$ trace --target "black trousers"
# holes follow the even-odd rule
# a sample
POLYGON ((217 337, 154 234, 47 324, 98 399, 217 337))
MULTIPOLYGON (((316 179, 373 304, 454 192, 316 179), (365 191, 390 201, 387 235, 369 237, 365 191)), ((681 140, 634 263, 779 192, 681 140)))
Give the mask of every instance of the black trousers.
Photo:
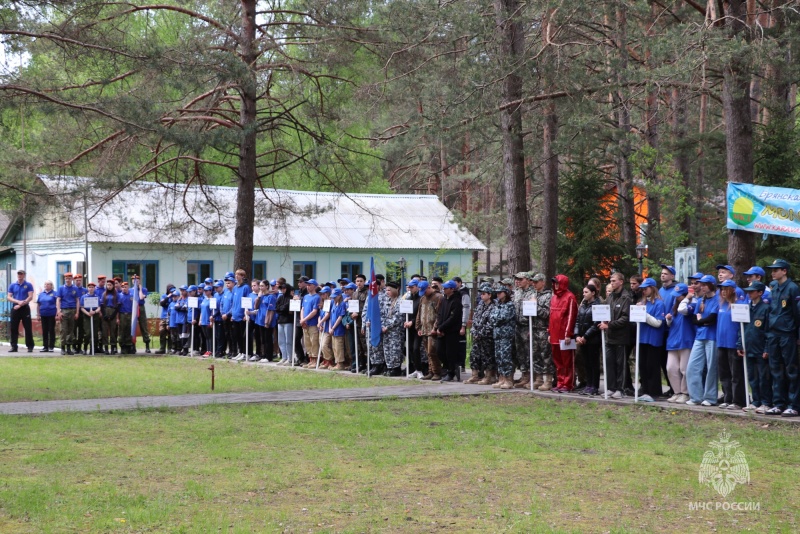
POLYGON ((43 341, 43 347, 46 349, 53 349, 55 346, 55 328, 56 320, 55 316, 47 317, 42 316, 41 318, 43 341))
POLYGON ((29 305, 25 305, 16 310, 12 309, 11 313, 10 330, 10 341, 12 349, 18 349, 19 324, 22 323, 25 334, 25 341, 26 345, 29 349, 33 349, 34 345, 33 333, 32 328, 31 313, 29 305))
POLYGON ((223 352, 227 351, 229 355, 235 356, 237 347, 234 339, 232 327, 232 321, 230 318, 222 321, 222 327, 224 335, 223 348, 223 352))
POLYGON ((234 354, 243 354, 248 352, 245 342, 245 321, 231 321, 232 346, 234 349, 234 354))
POLYGON ((607 384, 609 393, 616 391, 622 391, 626 376, 628 373, 628 366, 627 359, 628 347, 625 345, 607 345, 606 350, 606 359, 604 368, 607 375, 607 384))
POLYGON ((444 368, 449 371, 451 375, 455 373, 456 367, 460 365, 460 359, 459 347, 460 337, 457 329, 455 332, 445 332, 445 335, 437 339, 437 352, 444 368))
POLYGON ((409 372, 420 371, 422 367, 421 362, 421 354, 420 350, 422 338, 418 334, 416 328, 410 328, 408 337, 409 341, 409 354, 413 371, 409 372))
POLYGON ((597 344, 578 345, 578 350, 582 355, 582 359, 586 381, 585 385, 596 389, 599 388, 600 374, 600 365, 601 345, 597 344))
POLYGON ((467 347, 467 339, 466 334, 464 336, 458 335, 458 364, 462 367, 466 367, 467 347))
POLYGON ((271 360, 273 357, 274 342, 273 344, 273 329, 268 327, 262 327, 258 327, 258 333, 260 336, 260 342, 257 338, 257 344, 260 344, 261 350, 259 354, 262 358, 267 358, 271 360))
POLYGON ((663 394, 661 379, 661 347, 656 347, 648 344, 642 343, 639 348, 639 370, 641 387, 639 393, 640 395, 645 394, 649 395, 655 399, 663 394))
MULTIPOLYGON (((214 348, 214 355, 217 357, 221 357, 224 355, 226 347, 226 341, 223 324, 222 322, 215 322, 214 324, 216 339, 215 338, 216 345, 214 348)), ((214 334, 212 331, 212 337, 214 334)))
POLYGON ((746 402, 745 397, 744 364, 743 358, 737 355, 736 349, 726 348, 717 348, 718 362, 718 374, 722 387, 724 399, 723 402, 729 404, 736 404, 744 408, 746 402))
POLYGON ((295 355, 301 362, 306 360, 304 352, 301 341, 302 341, 303 333, 302 327, 298 326, 295 330, 295 341, 294 345, 295 355))

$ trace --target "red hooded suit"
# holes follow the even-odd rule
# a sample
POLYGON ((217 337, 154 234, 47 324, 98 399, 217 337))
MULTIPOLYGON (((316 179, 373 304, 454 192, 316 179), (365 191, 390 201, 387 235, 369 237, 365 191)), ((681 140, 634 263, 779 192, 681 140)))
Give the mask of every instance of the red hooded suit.
POLYGON ((560 340, 573 338, 578 309, 576 297, 569 290, 569 280, 567 276, 560 274, 554 278, 553 293, 550 312, 549 325, 550 342, 552 346, 552 351, 557 377, 557 388, 571 391, 574 387, 574 351, 561 351, 560 346, 560 340))

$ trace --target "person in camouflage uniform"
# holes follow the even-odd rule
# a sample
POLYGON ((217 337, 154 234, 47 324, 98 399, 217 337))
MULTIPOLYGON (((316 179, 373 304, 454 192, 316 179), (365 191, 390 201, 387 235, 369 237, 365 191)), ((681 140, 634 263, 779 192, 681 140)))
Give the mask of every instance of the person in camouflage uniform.
POLYGON ((552 357, 552 350, 549 338, 549 327, 550 305, 553 291, 545 287, 545 276, 539 273, 532 277, 534 297, 537 301, 537 315, 532 319, 534 371, 534 382, 533 387, 543 391, 551 390, 555 369, 552 357))
POLYGON ((521 370, 521 378, 515 384, 515 386, 522 389, 526 389, 530 388, 530 343, 529 318, 523 315, 523 307, 522 302, 533 299, 535 292, 532 285, 531 279, 535 274, 531 272, 520 272, 515 275, 515 279, 517 286, 513 299, 517 319, 515 337, 516 365, 521 370))
POLYGON ((499 375, 499 380, 493 387, 504 389, 511 389, 515 386, 513 379, 515 368, 514 364, 516 317, 516 310, 508 288, 502 285, 495 288, 497 300, 490 313, 489 322, 492 332, 495 351, 495 358, 499 375))
POLYGON ((479 287, 480 301, 475 308, 473 316, 472 333, 472 347, 470 355, 470 366, 472 370, 472 377, 464 383, 475 383, 486 385, 493 384, 497 381, 494 340, 491 326, 489 320, 494 304, 494 291, 489 283, 484 283, 479 287))
MULTIPOLYGON (((378 346, 373 346, 369 341, 370 337, 370 329, 363 332, 366 337, 368 347, 370 367, 369 374, 371 375, 384 373, 386 365, 384 353, 384 336, 381 332, 380 342, 378 346)), ((387 298, 384 275, 380 274, 375 276, 378 287, 378 292, 377 296, 379 309, 383 309, 387 298)), ((368 329, 369 329, 373 328, 368 319, 369 315, 369 298, 367 298, 363 311, 364 322, 368 329)))
POLYGON ((381 325, 383 336, 383 354, 387 376, 400 376, 403 357, 403 345, 404 339, 403 316, 400 312, 399 299, 399 284, 395 282, 388 282, 386 290, 386 297, 381 303, 381 325))
POLYGON ((438 310, 444 296, 423 280, 419 285, 420 303, 415 325, 421 340, 421 357, 428 362, 428 373, 421 379, 426 380, 440 380, 442 365, 436 350, 436 336, 431 334, 435 329, 438 310))

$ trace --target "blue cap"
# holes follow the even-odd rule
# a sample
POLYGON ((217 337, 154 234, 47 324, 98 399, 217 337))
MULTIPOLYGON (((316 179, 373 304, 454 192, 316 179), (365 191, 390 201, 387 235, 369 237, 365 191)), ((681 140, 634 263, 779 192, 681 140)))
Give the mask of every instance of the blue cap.
POLYGON ((684 295, 688 294, 688 287, 686 284, 680 283, 678 284, 677 284, 673 290, 672 295, 678 297, 676 296, 684 295))
POLYGON ((277 281, 276 279, 272 279, 270 282, 270 286, 275 286, 277 285, 277 281))
POLYGON ((204 281, 205 284, 211 284, 215 281, 213 279, 209 277, 210 278, 206 278, 204 281))
POLYGON ((188 286, 187 285, 183 285, 178 288, 180 290, 188 290, 188 286))
POLYGON ((325 287, 322 287, 319 293, 322 294, 326 294, 331 293, 331 288, 327 286, 323 286, 325 287))
POLYGON ((224 287, 224 282, 220 280, 218 281, 217 281, 212 285, 215 287, 224 287))
POLYGON ((172 293, 172 296, 180 296, 180 291, 178 289, 174 289, 172 293))
POLYGON ((783 269, 790 269, 790 265, 789 262, 783 259, 775 259, 772 264, 767 267, 769 269, 774 269, 778 268, 783 269))
POLYGON ((716 266, 717 271, 718 270, 723 269, 730 271, 734 276, 736 273, 735 268, 730 265, 723 265, 721 264, 716 266))
POLYGON ((443 284, 442 287, 444 289, 455 289, 457 288, 457 284, 453 280, 449 280, 443 284))
POLYGON ((747 276, 752 275, 759 275, 763 277, 766 275, 765 270, 758 266, 754 266, 749 269, 743 273, 743 274, 747 276))
POLYGON ((716 284, 718 280, 714 277, 710 275, 705 275, 701 277, 699 281, 702 283, 707 283, 716 284))
POLYGON ((720 287, 736 287, 736 283, 732 280, 726 280, 722 282, 717 284, 720 287))
POLYGON ((407 283, 407 287, 416 287, 419 285, 419 281, 416 279, 412 279, 407 283))
POLYGON ((197 291, 198 287, 197 285, 191 284, 193 285, 189 285, 186 289, 189 291, 197 291))
POLYGON ((339 283, 345 282, 343 283, 348 284, 352 282, 350 279, 345 277, 346 278, 341 278, 336 281, 339 283))
POLYGON ((700 272, 697 272, 692 275, 687 277, 687 278, 691 280, 692 279, 700 280, 705 276, 704 273, 700 272))
POLYGON ((232 281, 230 282, 235 282, 235 278, 234 277, 230 277, 226 276, 224 279, 225 282, 232 281))
POLYGON ((675 275, 676 273, 674 266, 663 264, 660 265, 662 269, 667 269, 671 274, 675 275))
POLYGON ((233 272, 226 272, 225 274, 225 278, 228 278, 235 279, 235 273, 233 272))
POLYGON ((213 291, 213 287, 210 285, 205 285, 203 288, 204 291, 213 291))
POLYGON ((307 281, 306 284, 311 285, 318 285, 317 281, 316 280, 312 278, 307 281))
POLYGON ((652 287, 656 287, 656 283, 653 279, 648 277, 643 280, 639 287, 641 288, 652 287))
POLYGON ((343 296, 342 295, 342 290, 339 288, 337 288, 333 290, 331 294, 334 298, 343 296))
POLYGON ((427 281, 420 281, 418 285, 419 291, 420 293, 424 293, 427 289, 429 286, 429 282, 427 281))
POLYGON ((352 283, 347 284, 343 289, 353 290, 357 290, 357 285, 351 282, 352 283))

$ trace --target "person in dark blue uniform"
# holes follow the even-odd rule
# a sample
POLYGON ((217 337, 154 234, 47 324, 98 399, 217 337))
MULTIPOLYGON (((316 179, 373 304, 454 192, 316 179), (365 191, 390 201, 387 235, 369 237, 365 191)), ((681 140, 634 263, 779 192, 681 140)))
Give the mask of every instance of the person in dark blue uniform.
POLYGON ((797 341, 800 322, 800 289, 788 276, 790 265, 786 260, 777 259, 769 267, 773 280, 770 285, 771 291, 771 298, 769 318, 769 331, 766 344, 772 378, 773 394, 773 407, 765 412, 768 415, 781 415, 785 417, 797 417, 800 413, 800 383, 798 377, 797 341))
POLYGON ((57 309, 56 305, 57 295, 53 288, 53 282, 49 280, 44 283, 44 290, 37 295, 38 313, 41 322, 43 339, 43 349, 39 352, 53 352, 55 344, 55 329, 57 309))
POLYGON ((28 352, 32 352, 34 347, 34 342, 32 329, 31 314, 29 303, 33 300, 34 289, 32 284, 26 281, 25 277, 26 273, 24 270, 17 270, 17 282, 9 285, 7 300, 13 304, 10 320, 10 340, 11 348, 9 352, 18 352, 18 344, 19 326, 21 322, 25 333, 25 339, 28 352))
POLYGON ((740 331, 737 337, 737 354, 741 357, 746 357, 749 384, 751 389, 752 401, 744 410, 762 414, 772 407, 772 391, 771 376, 766 348, 766 342, 769 324, 769 305, 763 299, 766 287, 761 281, 755 280, 744 290, 748 295, 748 300, 750 307, 750 322, 745 324, 744 341, 740 331))

